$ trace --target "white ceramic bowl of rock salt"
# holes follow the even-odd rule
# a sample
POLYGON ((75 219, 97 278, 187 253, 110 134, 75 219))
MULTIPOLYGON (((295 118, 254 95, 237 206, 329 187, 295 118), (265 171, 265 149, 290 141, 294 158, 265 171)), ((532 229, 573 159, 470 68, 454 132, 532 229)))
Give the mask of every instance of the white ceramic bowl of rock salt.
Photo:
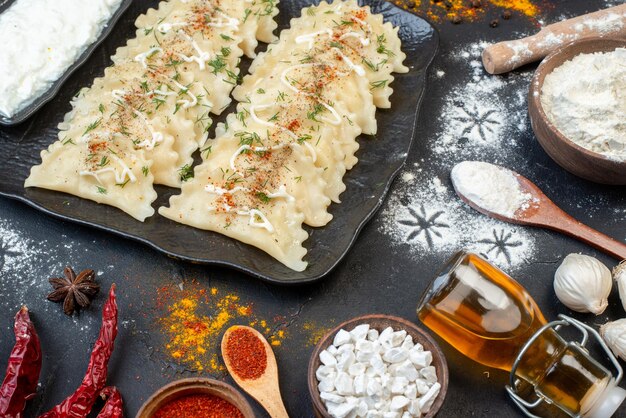
POLYGON ((448 367, 442 351, 430 335, 418 326, 402 318, 385 315, 365 315, 342 323, 325 335, 318 343, 309 362, 308 385, 316 416, 325 418, 338 417, 357 417, 374 416, 400 418, 420 417, 425 418, 435 417, 444 402, 448 385, 448 367))
POLYGON ((548 56, 537 69, 530 86, 528 103, 531 125, 539 143, 555 162, 573 174, 591 181, 605 184, 626 185, 626 152, 624 148, 624 122, 626 115, 621 117, 625 92, 613 90, 614 83, 607 79, 607 75, 620 78, 617 82, 622 82, 623 62, 619 63, 622 54, 615 56, 609 61, 603 58, 599 54, 614 53, 619 49, 626 47, 626 40, 603 38, 586 38, 563 46, 548 56), (616 62, 622 70, 608 69, 605 64, 588 70, 580 69, 576 72, 574 64, 594 61, 603 62, 603 59, 607 62, 616 62), (560 76, 559 80, 551 80, 550 88, 545 89, 546 77, 553 73, 560 76), (569 138, 566 133, 577 138, 569 138), (609 101, 616 101, 615 106, 609 101), (552 107, 546 109, 544 104, 552 107), (619 138, 612 137, 619 134, 619 138))

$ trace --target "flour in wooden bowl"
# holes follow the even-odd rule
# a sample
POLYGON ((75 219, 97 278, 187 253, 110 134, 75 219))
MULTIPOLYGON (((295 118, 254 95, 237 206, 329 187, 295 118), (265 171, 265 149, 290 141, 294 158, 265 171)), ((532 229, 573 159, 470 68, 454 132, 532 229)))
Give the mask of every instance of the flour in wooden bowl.
POLYGON ((626 160, 626 48, 619 48, 610 52, 600 52, 578 55, 555 69, 545 77, 541 93, 541 105, 551 123, 566 137, 578 145, 607 157, 618 160, 626 160))

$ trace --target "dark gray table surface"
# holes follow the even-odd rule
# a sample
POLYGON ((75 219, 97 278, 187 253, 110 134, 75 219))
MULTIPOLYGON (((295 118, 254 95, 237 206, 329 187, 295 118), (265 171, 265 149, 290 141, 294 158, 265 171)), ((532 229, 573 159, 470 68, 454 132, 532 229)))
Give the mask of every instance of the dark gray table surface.
MULTIPOLYGON (((281 345, 276 348, 283 398, 292 417, 313 417, 306 384, 307 362, 312 351, 310 323, 322 330, 357 315, 382 312, 416 320, 415 307, 422 290, 444 262, 454 253, 455 249, 426 248, 415 253, 412 242, 396 246, 385 231, 385 219, 378 215, 363 231, 353 249, 332 274, 316 284, 297 287, 272 286, 228 269, 198 266, 172 260, 140 244, 48 217, 25 205, 6 199, 0 200, 0 370, 4 370, 13 341, 12 320, 19 305, 28 304, 37 327, 45 354, 39 396, 30 403, 26 416, 35 416, 56 404, 78 386, 84 374, 91 347, 97 335, 105 292, 100 293, 91 307, 72 319, 63 314, 60 306, 46 301, 48 277, 60 275, 65 264, 101 272, 98 279, 106 289, 112 281, 118 283, 120 330, 110 368, 109 383, 118 386, 124 395, 127 416, 134 416, 145 399, 163 384, 181 377, 212 376, 209 372, 187 371, 163 352, 165 338, 156 325, 159 313, 155 307, 157 288, 196 278, 199 288, 217 288, 221 294, 236 293, 244 302, 253 304, 256 317, 283 318, 271 325, 286 332, 281 345)), ((420 118, 419 132, 407 164, 409 173, 418 162, 422 173, 441 178, 447 187, 450 167, 468 157, 479 158, 470 152, 459 152, 458 158, 440 158, 431 150, 447 121, 443 115, 451 91, 466 82, 471 71, 470 64, 460 62, 456 51, 478 41, 494 42, 537 31, 537 23, 517 15, 493 30, 487 22, 499 14, 495 9, 477 21, 453 25, 445 20, 435 24, 441 35, 440 52, 433 65, 420 118)), ((582 221, 620 240, 626 240, 626 188, 596 185, 574 177, 560 168, 541 150, 526 120, 526 128, 513 135, 507 146, 484 155, 483 159, 507 165, 537 182, 558 205, 582 221)), ((443 342, 450 369, 450 391, 439 417, 521 417, 502 389, 509 376, 468 361, 443 342)), ((571 251, 594 255, 612 267, 615 261, 587 246, 551 232, 533 229, 526 231, 536 245, 530 256, 510 269, 501 259, 493 260, 526 286, 548 319, 570 311, 558 302, 552 289, 552 276, 560 260, 571 251)), ((540 19, 547 22, 596 10, 622 1, 563 0, 543 3, 540 19)), ((607 312, 598 317, 574 314, 592 326, 626 316, 614 289, 607 312)), ((118 24, 129 26, 140 11, 133 5, 118 24)), ((406 194, 406 183, 398 178, 390 195, 406 194)), ((498 89, 501 101, 515 100, 508 88, 498 89)), ((536 68, 531 65, 518 73, 527 74, 536 68)), ((483 216, 466 209, 470 218, 483 216)), ((254 402, 258 416, 266 416, 254 402)), ((626 417, 626 406, 616 415, 626 417)), ((388 212, 397 206, 382 208, 388 212)))

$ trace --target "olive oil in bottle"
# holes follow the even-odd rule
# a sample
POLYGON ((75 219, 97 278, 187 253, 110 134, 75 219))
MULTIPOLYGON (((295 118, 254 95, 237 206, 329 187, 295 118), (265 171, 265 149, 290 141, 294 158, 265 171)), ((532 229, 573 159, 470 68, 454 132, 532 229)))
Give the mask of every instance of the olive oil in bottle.
POLYGON ((485 365, 511 372, 515 367, 516 377, 533 386, 536 394, 547 402, 553 404, 571 416, 596 417, 609 417, 624 399, 626 392, 616 386, 610 372, 592 358, 577 344, 567 342, 551 327, 540 330, 546 325, 546 320, 533 299, 522 286, 506 274, 475 254, 461 253, 455 256, 440 275, 435 278, 423 296, 418 309, 418 316, 422 322, 467 357, 485 365), (519 352, 528 343, 521 357, 519 352), (527 343, 540 331, 532 342, 527 343))

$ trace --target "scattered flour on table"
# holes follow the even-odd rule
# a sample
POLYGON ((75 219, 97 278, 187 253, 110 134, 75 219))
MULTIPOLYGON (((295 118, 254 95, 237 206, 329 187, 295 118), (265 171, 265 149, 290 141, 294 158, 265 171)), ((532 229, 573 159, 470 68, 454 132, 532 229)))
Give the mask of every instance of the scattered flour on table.
MULTIPOLYGON (((497 163, 506 154, 508 168, 516 169, 510 162, 515 156, 515 148, 523 148, 522 138, 530 128, 528 123, 526 97, 532 72, 514 73, 503 76, 491 76, 484 71, 481 61, 481 52, 488 43, 479 41, 454 51, 444 60, 467 71, 469 77, 447 85, 440 114, 440 131, 419 140, 426 141, 432 161, 424 161, 412 167, 407 167, 400 177, 399 187, 390 195, 389 200, 381 215, 381 231, 389 237, 394 245, 405 247, 412 254, 417 257, 429 251, 456 251, 464 248, 481 254, 504 268, 512 269, 522 265, 535 255, 535 240, 529 229, 495 220, 476 212, 458 198, 449 180, 449 172, 455 164, 465 160, 477 160, 497 163), (433 174, 434 169, 423 168, 432 164, 440 173, 433 174)), ((436 82, 450 82, 445 78, 436 82)))
MULTIPOLYGON (((52 327, 47 318, 52 312, 61 313, 62 309, 60 304, 50 302, 46 300, 46 296, 52 289, 48 281, 49 277, 62 276, 64 267, 68 264, 80 260, 88 249, 65 234, 60 234, 63 243, 57 244, 52 244, 47 240, 25 232, 15 220, 4 218, 0 211, 0 309, 4 314, 17 311, 21 305, 26 304, 33 314, 38 327, 52 327)), ((98 313, 94 315, 75 315, 69 320, 77 338, 83 343, 92 343, 93 337, 93 329, 99 326, 100 321, 98 313)), ((12 323, 0 324, 9 332, 14 327, 12 323)), ((74 266, 78 268, 89 266, 74 266)))
POLYGON ((400 192, 391 194, 387 207, 382 214, 383 222, 382 231, 389 236, 394 244, 405 247, 415 255, 423 254, 425 250, 451 252, 462 249, 466 249, 479 253, 505 267, 515 267, 521 265, 534 255, 534 239, 524 228, 492 219, 478 213, 461 201, 450 187, 437 177, 418 176, 413 180, 402 184, 400 192))
POLYGON ((517 74, 513 73, 503 76, 491 76, 485 72, 480 58, 482 51, 489 43, 482 42, 469 45, 467 48, 453 52, 451 58, 454 64, 460 66, 469 66, 470 79, 448 87, 440 117, 443 130, 430 140, 433 144, 433 151, 437 154, 451 156, 474 149, 495 150, 511 144, 516 133, 527 131, 527 114, 526 97, 532 73, 517 74))
MULTIPOLYGON (((19 295, 19 298, 10 298, 13 300, 18 299, 20 303, 42 306, 46 309, 60 307, 44 299, 51 289, 48 279, 50 277, 62 276, 64 267, 74 261, 78 261, 88 249, 64 234, 60 234, 63 243, 57 244, 51 244, 48 240, 33 236, 23 231, 18 224, 0 216, 0 306, 8 306, 6 295, 19 295)), ((85 266, 73 266, 79 269, 85 266)), ((10 308, 19 308, 18 304, 10 308)))

